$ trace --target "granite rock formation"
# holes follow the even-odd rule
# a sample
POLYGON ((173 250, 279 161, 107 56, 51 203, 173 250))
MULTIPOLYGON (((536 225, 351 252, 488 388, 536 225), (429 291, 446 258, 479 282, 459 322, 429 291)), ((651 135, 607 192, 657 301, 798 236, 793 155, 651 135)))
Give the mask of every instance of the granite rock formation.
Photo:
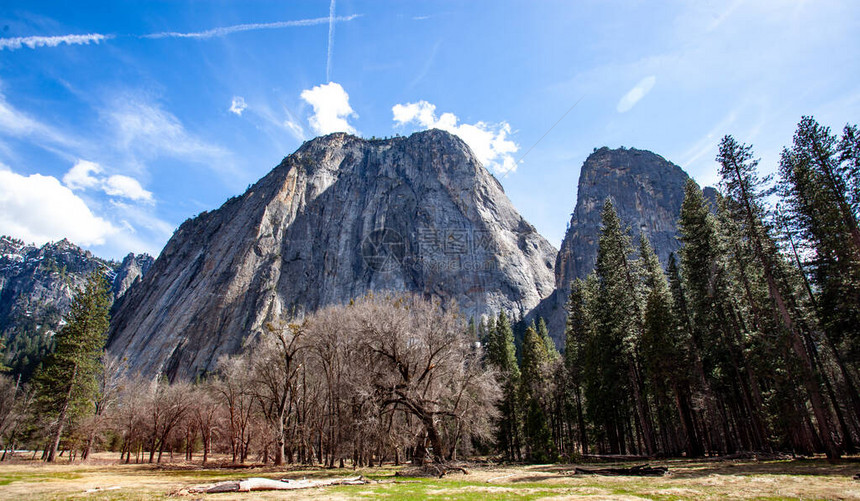
POLYGON ((385 140, 364 140, 341 132, 308 141, 256 184, 218 209, 182 223, 142 281, 128 292, 114 314, 108 349, 129 359, 131 368, 147 375, 164 374, 172 379, 187 378, 214 369, 219 356, 237 352, 269 323, 379 290, 408 291, 429 297, 455 301, 467 317, 507 310, 526 313, 554 291, 556 280, 554 269, 557 251, 514 209, 497 180, 485 170, 462 140, 444 131, 432 130, 385 140))
POLYGON ((606 198, 611 197, 622 223, 629 226, 634 246, 638 246, 639 235, 646 234, 664 267, 670 254, 680 248, 676 225, 684 195, 684 186, 689 177, 681 168, 653 152, 631 148, 611 149, 604 147, 594 151, 583 164, 579 179, 576 205, 556 260, 555 271, 556 291, 531 314, 546 317, 550 333, 559 345, 563 344, 566 314, 565 304, 570 292, 570 285, 573 280, 586 277, 593 270, 596 260, 600 231, 600 213, 606 198))

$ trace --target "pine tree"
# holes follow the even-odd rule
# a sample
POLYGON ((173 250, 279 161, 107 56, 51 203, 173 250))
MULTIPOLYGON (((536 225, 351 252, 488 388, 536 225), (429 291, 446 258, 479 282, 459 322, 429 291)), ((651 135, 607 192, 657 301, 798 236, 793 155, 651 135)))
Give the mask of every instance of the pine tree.
POLYGON ((520 385, 520 372, 517 362, 513 331, 506 314, 503 310, 499 315, 497 320, 490 330, 490 340, 487 352, 487 358, 490 365, 496 368, 499 374, 499 380, 503 393, 502 399, 499 404, 500 417, 497 440, 499 446, 510 461, 520 459, 519 431, 520 419, 520 410, 518 390, 520 385))
POLYGON ((846 126, 842 140, 838 141, 827 127, 821 127, 812 117, 804 117, 798 125, 792 149, 783 149, 780 162, 780 193, 784 204, 787 230, 799 237, 799 245, 806 245, 813 257, 807 264, 811 282, 818 291, 816 299, 820 319, 829 340, 843 356, 855 361, 860 360, 860 231, 858 227, 858 207, 860 203, 860 151, 856 126, 846 126))
POLYGON ((601 213, 602 226, 595 271, 597 290, 594 299, 588 307, 594 319, 594 333, 586 347, 586 372, 588 376, 585 387, 587 407, 590 421, 596 425, 599 437, 605 439, 612 453, 621 453, 627 446, 624 440, 629 437, 631 443, 644 443, 646 453, 651 454, 657 452, 653 423, 638 358, 638 353, 643 327, 636 268, 629 258, 633 251, 627 231, 623 229, 611 200, 607 198, 601 213), (633 397, 634 430, 639 439, 634 441, 629 420, 628 395, 633 397))
MULTIPOLYGON (((783 331, 794 354, 799 360, 803 384, 808 394, 824 446, 829 458, 839 457, 840 451, 833 439, 830 413, 822 394, 819 382, 821 377, 813 354, 808 351, 807 345, 811 345, 808 328, 804 326, 804 313, 790 279, 786 264, 779 253, 775 242, 764 223, 766 212, 763 200, 768 192, 760 190, 764 182, 758 179, 756 170, 758 161, 753 158, 751 146, 737 143, 731 136, 725 136, 721 142, 717 159, 720 164, 721 185, 724 191, 723 210, 733 231, 731 237, 736 248, 745 243, 750 249, 752 261, 756 264, 771 304, 771 318, 765 317, 755 297, 749 297, 748 301, 753 308, 753 315, 758 328, 771 337, 783 331)), ((754 287, 755 276, 748 278, 744 275, 741 279, 747 291, 754 287)), ((739 269, 743 271, 748 262, 739 262, 739 269)))
POLYGON ((578 279, 572 283, 570 296, 567 305, 568 314, 566 323, 565 340, 564 365, 565 370, 564 387, 568 396, 566 402, 567 427, 569 431, 571 443, 578 443, 582 454, 588 454, 588 437, 583 400, 584 362, 584 350, 589 337, 592 326, 590 320, 587 316, 586 295, 586 285, 583 280, 578 279))
POLYGON ((698 401, 699 405, 695 412, 701 412, 701 418, 696 420, 696 428, 701 440, 704 452, 712 452, 720 450, 719 430, 720 416, 716 399, 705 371, 701 356, 702 351, 701 339, 693 334, 691 316, 677 260, 673 252, 669 257, 666 271, 668 276, 669 286, 672 296, 673 309, 675 318, 680 328, 677 345, 691 365, 691 369, 687 374, 691 401, 698 401))
MULTIPOLYGON (((642 338, 642 359, 649 385, 657 401, 660 414, 664 416, 662 430, 664 447, 668 447, 675 434, 665 428, 671 425, 669 414, 672 407, 676 413, 686 442, 683 446, 689 456, 701 456, 704 452, 695 424, 690 393, 690 384, 687 375, 692 364, 685 347, 687 341, 682 325, 675 312, 672 293, 669 284, 657 257, 646 236, 642 235, 640 239, 640 258, 642 263, 643 283, 646 294, 644 320, 644 330, 642 338)), ((670 264, 674 266, 674 255, 670 264)))
POLYGON ((547 349, 546 342, 533 326, 528 326, 525 331, 522 351, 523 355, 521 370, 521 400, 525 410, 524 436, 530 461, 540 463, 555 460, 556 456, 548 423, 547 408, 549 393, 547 389, 550 384, 548 378, 551 359, 547 349))
POLYGON ((711 440, 715 448, 721 442, 726 451, 735 451, 739 446, 748 449, 763 448, 767 435, 762 414, 763 405, 758 377, 745 358, 746 322, 737 308, 737 291, 726 268, 724 243, 716 220, 696 183, 690 179, 686 185, 678 226, 683 247, 680 252, 683 283, 689 315, 692 344, 698 349, 706 386, 713 391, 716 400, 711 415, 717 414, 720 424, 711 428, 714 438, 721 436, 721 440, 711 440))
POLYGON ((539 336, 544 342, 549 359, 554 361, 560 358, 560 354, 553 340, 549 334, 545 321, 542 317, 538 317, 535 329, 539 336))
POLYGON ((110 300, 107 282, 103 274, 94 271, 89 277, 85 287, 78 292, 65 319, 66 323, 55 337, 55 350, 46 359, 34 380, 40 413, 54 420, 50 448, 47 454, 47 461, 54 462, 63 433, 84 414, 90 411, 98 389, 97 377, 102 369, 101 358, 104 348, 109 321, 110 300))

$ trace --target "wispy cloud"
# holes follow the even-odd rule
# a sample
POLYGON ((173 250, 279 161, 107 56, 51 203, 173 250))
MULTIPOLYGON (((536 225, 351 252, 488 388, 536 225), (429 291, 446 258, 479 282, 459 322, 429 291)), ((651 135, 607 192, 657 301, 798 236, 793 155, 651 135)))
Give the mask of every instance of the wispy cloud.
POLYGON ((430 52, 430 55, 426 59, 422 68, 419 72, 410 82, 407 87, 407 89, 412 89, 426 77, 433 65, 442 42, 441 40, 436 42, 430 52))
POLYGON ((354 15, 339 17, 324 17, 308 19, 274 22, 270 23, 255 23, 235 25, 215 28, 203 31, 193 32, 162 32, 142 35, 141 38, 155 39, 170 38, 183 38, 206 39, 226 36, 234 33, 259 30, 280 29, 294 27, 310 26, 338 22, 348 22, 360 16, 356 14, 354 15))
POLYGON ((420 101, 415 103, 397 104, 392 109, 394 121, 400 126, 410 123, 415 123, 425 128, 436 128, 450 132, 458 136, 466 142, 484 166, 498 174, 507 174, 516 170, 517 165, 512 155, 519 150, 519 146, 507 137, 511 132, 510 124, 503 122, 499 124, 490 124, 480 121, 474 124, 458 124, 459 118, 452 113, 445 113, 437 117, 434 105, 426 101, 420 101))
POLYGON ((279 98, 280 110, 276 111, 269 106, 264 99, 255 100, 253 107, 247 107, 248 117, 259 118, 261 121, 255 125, 260 131, 268 135, 274 142, 279 150, 283 150, 292 147, 294 143, 283 143, 284 137, 283 132, 286 131, 299 142, 304 141, 306 137, 304 129, 288 106, 279 98))
POLYGON ((94 34, 51 36, 40 36, 0 38, 0 49, 15 50, 25 47, 32 49, 40 47, 55 47, 62 44, 71 45, 87 45, 91 43, 97 44, 103 41, 113 38, 113 35, 109 35, 93 33, 94 34))
POLYGON ((110 125, 109 140, 119 158, 112 160, 134 173, 146 172, 148 163, 157 159, 172 158, 205 166, 220 176, 226 181, 242 173, 232 152, 225 148, 186 128, 185 124, 156 100, 139 95, 131 95, 124 93, 111 98, 100 111, 105 122, 110 125))
POLYGON ((305 133, 303 127, 297 122, 291 118, 287 118, 287 119, 283 121, 281 125, 288 130, 297 140, 301 141, 305 141, 305 133))
POLYGON ((26 137, 38 139, 38 145, 47 150, 63 154, 54 147, 69 148, 79 147, 79 141, 69 134, 61 131, 50 125, 41 121, 18 109, 7 101, 5 95, 0 91, 0 133, 15 137, 26 137))
POLYGON ((617 111, 620 113, 625 113, 631 109, 646 95, 652 90, 656 82, 656 77, 652 75, 642 79, 629 91, 620 99, 617 105, 617 111))
POLYGON ((227 154, 223 149, 189 133, 183 124, 176 116, 162 108, 158 103, 143 99, 123 95, 115 98, 105 112, 117 135, 117 145, 126 150, 132 150, 141 155, 149 157, 166 156, 208 162, 217 158, 221 158, 227 154))
POLYGON ((708 28, 707 31, 713 31, 726 21, 746 0, 736 0, 719 14, 713 21, 708 28))

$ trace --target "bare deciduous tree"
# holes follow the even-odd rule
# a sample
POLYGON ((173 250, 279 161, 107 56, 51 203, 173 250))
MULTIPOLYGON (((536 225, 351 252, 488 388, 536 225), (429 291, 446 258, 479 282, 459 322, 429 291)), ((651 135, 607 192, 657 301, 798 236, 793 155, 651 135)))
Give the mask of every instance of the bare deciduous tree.
POLYGON ((251 420, 253 415, 254 397, 251 390, 250 363, 248 354, 240 356, 225 357, 219 360, 218 367, 219 376, 212 381, 212 387, 219 399, 226 407, 229 435, 229 439, 233 462, 244 462, 247 457, 249 444, 251 440, 250 431, 251 420))

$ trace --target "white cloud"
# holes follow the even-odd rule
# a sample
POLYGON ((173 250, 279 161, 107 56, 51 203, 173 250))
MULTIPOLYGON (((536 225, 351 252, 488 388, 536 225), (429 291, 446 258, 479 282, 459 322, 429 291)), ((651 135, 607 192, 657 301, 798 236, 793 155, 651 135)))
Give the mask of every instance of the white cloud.
POLYGON ((507 137, 512 133, 510 124, 503 122, 496 124, 490 124, 480 121, 474 124, 458 124, 458 117, 451 113, 444 113, 437 118, 435 105, 425 101, 420 101, 415 103, 397 104, 392 109, 394 121, 400 126, 410 123, 415 123, 427 129, 436 128, 450 132, 458 136, 466 142, 484 166, 488 169, 498 174, 506 174, 515 171, 517 166, 513 154, 519 150, 519 146, 507 137))
POLYGON ((136 179, 123 175, 112 175, 103 181, 102 189, 107 195, 121 197, 136 201, 153 202, 153 197, 152 193, 144 189, 136 179))
MULTIPOLYGON (((154 39, 167 38, 185 38, 206 39, 216 37, 222 37, 233 33, 258 30, 308 26, 326 24, 330 22, 330 17, 317 18, 278 22, 242 24, 216 28, 198 32, 162 32, 145 35, 141 38, 150 38, 154 39)), ((337 17, 333 19, 333 22, 348 22, 360 16, 358 15, 351 15, 349 16, 337 17)))
POLYGON ((334 132, 345 132, 353 134, 357 131, 346 120, 351 116, 358 117, 349 104, 349 96, 340 84, 333 82, 316 86, 311 89, 304 90, 300 97, 313 107, 314 113, 309 119, 310 124, 315 133, 322 135, 334 132))
POLYGON ((96 163, 84 160, 79 160, 63 177, 63 183, 68 187, 73 190, 92 188, 98 187, 102 182, 91 174, 98 174, 102 172, 102 168, 96 163))
POLYGON ((656 82, 656 77, 652 75, 642 79, 629 91, 620 99, 617 105, 617 110, 620 114, 626 112, 633 108, 642 98, 652 90, 656 82))
POLYGON ((114 197, 120 197, 136 201, 147 202, 153 202, 152 193, 144 189, 136 179, 124 175, 98 176, 93 174, 100 174, 104 171, 99 164, 84 160, 79 160, 63 177, 63 182, 70 190, 99 189, 108 195, 114 197))
POLYGON ((74 45, 86 45, 92 43, 98 44, 98 43, 114 37, 112 35, 94 34, 87 34, 83 35, 43 36, 0 38, 0 49, 16 50, 25 47, 32 49, 39 47, 55 47, 61 44, 74 45))
POLYGON ((229 111, 241 117, 243 111, 248 107, 243 97, 239 96, 233 96, 231 104, 229 111))
POLYGON ((84 201, 53 177, 36 174, 24 177, 9 170, 1 170, 0 175, 0 234, 8 234, 29 242, 41 244, 49 241, 67 238, 80 245, 99 245, 104 243, 106 239, 118 231, 111 223, 94 215, 84 201))

